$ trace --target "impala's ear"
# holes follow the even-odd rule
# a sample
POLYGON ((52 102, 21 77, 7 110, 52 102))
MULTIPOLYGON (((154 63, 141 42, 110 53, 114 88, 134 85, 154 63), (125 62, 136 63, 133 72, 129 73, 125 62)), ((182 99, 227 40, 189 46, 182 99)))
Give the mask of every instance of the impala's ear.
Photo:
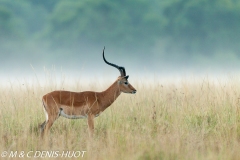
POLYGON ((129 75, 123 77, 127 80, 129 76, 129 75))

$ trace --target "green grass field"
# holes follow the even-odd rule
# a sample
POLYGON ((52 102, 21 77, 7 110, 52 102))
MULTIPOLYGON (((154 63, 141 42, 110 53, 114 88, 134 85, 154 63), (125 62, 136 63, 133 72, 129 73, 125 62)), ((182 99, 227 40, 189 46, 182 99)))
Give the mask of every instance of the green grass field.
MULTIPOLYGON (((207 79, 183 79, 177 82, 165 82, 157 81, 149 83, 143 80, 130 83, 137 89, 137 95, 125 94, 121 94, 114 104, 102 113, 99 117, 95 118, 95 134, 93 140, 89 139, 87 123, 86 119, 72 120, 61 117, 56 121, 51 129, 47 142, 43 142, 39 135, 38 125, 46 119, 42 108, 41 97, 45 94, 56 89, 60 89, 76 91, 93 90, 100 91, 106 88, 111 84, 110 80, 102 84, 97 82, 82 86, 81 82, 77 82, 73 85, 48 83, 44 84, 32 83, 10 83, 9 87, 4 86, 0 86, 1 93, 0 96, 0 139, 1 137, 0 152, 7 151, 7 159, 22 159, 18 153, 16 157, 9 158, 10 151, 19 152, 24 151, 26 159, 44 159, 39 157, 35 158, 32 155, 37 151, 86 151, 83 158, 79 157, 78 159, 100 160, 126 159, 137 160, 157 160, 161 159, 178 160, 192 159, 201 160, 213 160, 217 159, 221 160, 240 159, 240 113, 239 109, 240 105, 240 82, 238 78, 231 77, 220 82, 207 79), (29 151, 33 151, 30 158, 26 157, 26 155, 29 151)), ((77 159, 75 158, 63 157, 60 159, 77 159)))

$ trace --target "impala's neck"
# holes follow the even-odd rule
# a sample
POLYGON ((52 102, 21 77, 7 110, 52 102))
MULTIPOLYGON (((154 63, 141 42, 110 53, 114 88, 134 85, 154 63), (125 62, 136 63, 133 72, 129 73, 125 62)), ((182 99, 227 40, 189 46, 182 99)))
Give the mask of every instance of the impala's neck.
POLYGON ((104 110, 112 104, 117 98, 121 93, 120 89, 119 88, 118 80, 116 80, 110 87, 101 93, 103 98, 102 101, 102 111, 104 110))

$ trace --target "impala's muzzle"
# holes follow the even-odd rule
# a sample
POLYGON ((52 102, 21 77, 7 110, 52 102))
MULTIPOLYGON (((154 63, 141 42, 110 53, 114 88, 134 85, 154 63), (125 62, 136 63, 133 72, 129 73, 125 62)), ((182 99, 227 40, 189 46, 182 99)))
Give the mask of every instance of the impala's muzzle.
POLYGON ((136 90, 135 90, 131 93, 134 94, 138 91, 136 90))

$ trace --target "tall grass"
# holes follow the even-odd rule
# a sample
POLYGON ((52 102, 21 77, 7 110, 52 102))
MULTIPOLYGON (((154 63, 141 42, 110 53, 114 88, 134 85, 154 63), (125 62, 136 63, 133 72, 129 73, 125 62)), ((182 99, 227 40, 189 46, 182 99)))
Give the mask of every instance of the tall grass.
POLYGON ((220 81, 214 81, 207 79, 193 79, 183 79, 177 82, 165 82, 157 81, 154 83, 149 83, 139 80, 131 84, 138 90, 136 95, 123 94, 106 110, 97 118, 95 118, 95 134, 92 140, 88 138, 88 129, 86 120, 71 120, 60 117, 54 124, 47 139, 47 143, 43 144, 39 136, 38 125, 43 122, 45 118, 41 102, 41 97, 46 93, 56 89, 62 89, 75 91, 92 90, 100 91, 107 87, 112 83, 109 81, 103 84, 99 84, 98 82, 87 85, 82 85, 80 80, 73 85, 48 83, 42 84, 25 82, 24 84, 19 82, 11 83, 9 87, 1 86, 0 103, 0 136, 1 140, 0 147, 0 151, 63 151, 87 151, 82 159, 101 159, 105 160, 120 159, 136 159, 140 160, 151 159, 213 159, 239 159, 240 155, 240 113, 239 109, 240 105, 240 87, 238 78, 231 78, 220 81))

